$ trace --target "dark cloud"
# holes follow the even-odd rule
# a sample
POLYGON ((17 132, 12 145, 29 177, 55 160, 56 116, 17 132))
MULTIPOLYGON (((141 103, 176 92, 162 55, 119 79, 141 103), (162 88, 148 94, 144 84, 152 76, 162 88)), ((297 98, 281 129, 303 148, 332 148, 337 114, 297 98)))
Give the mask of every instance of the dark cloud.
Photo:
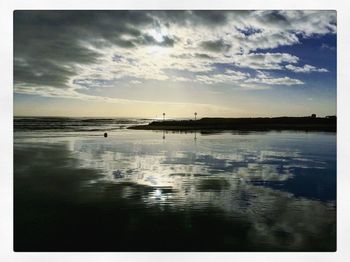
POLYGON ((75 74, 74 71, 70 70, 58 65, 49 62, 31 59, 29 64, 24 64, 19 62, 15 62, 14 73, 14 81, 15 85, 18 84, 46 86, 50 86, 64 88, 69 79, 69 77, 75 74))
POLYGON ((195 56, 196 58, 207 59, 212 59, 213 57, 207 54, 203 53, 196 53, 195 56))
POLYGON ((188 53, 185 53, 176 55, 173 54, 169 55, 173 58, 180 59, 190 59, 194 57, 190 54, 188 53))
POLYGON ((231 12, 219 11, 212 10, 210 11, 193 11, 192 14, 195 17, 189 18, 191 19, 196 23, 198 23, 211 26, 216 25, 222 25, 226 23, 227 21, 227 15, 231 12))
POLYGON ((175 37, 173 38, 169 36, 164 36, 162 40, 161 41, 157 41, 154 37, 148 34, 145 34, 141 37, 143 38, 135 39, 135 43, 136 43, 139 45, 156 45, 168 47, 172 47, 178 39, 178 38, 175 37))
POLYGON ((173 38, 169 37, 170 36, 166 36, 163 38, 163 42, 162 40, 161 45, 166 46, 172 46, 170 47, 174 46, 175 42, 179 39, 177 37, 173 38))
POLYGON ((236 27, 235 29, 239 32, 243 34, 245 36, 249 36, 262 33, 262 30, 258 28, 255 28, 251 26, 248 27, 242 28, 240 28, 236 27))
POLYGON ((204 59, 211 59, 215 58, 207 54, 203 53, 196 53, 192 54, 186 53, 182 53, 184 54, 175 55, 171 55, 171 57, 178 59, 191 59, 195 58, 204 59))
POLYGON ((205 50, 213 52, 228 52, 231 47, 231 45, 226 43, 221 39, 213 41, 202 41, 200 44, 201 47, 205 50))
POLYGON ((260 19, 264 21, 266 23, 273 24, 277 24, 285 26, 288 26, 290 22, 289 21, 287 17, 282 13, 280 11, 276 11, 272 10, 274 11, 265 11, 262 13, 261 14, 260 19))
POLYGON ((110 45, 116 45, 123 48, 133 48, 139 45, 150 45, 173 46, 177 38, 168 36, 164 38, 162 42, 157 42, 153 37, 142 32, 142 28, 155 24, 155 18, 147 12, 141 11, 15 11, 14 16, 14 76, 15 84, 47 85, 65 88, 69 77, 75 74, 74 65, 79 64, 90 64, 96 62, 99 57, 98 53, 86 47, 86 43, 93 45, 98 48, 110 45), (127 40, 122 37, 128 36, 127 40))
MULTIPOLYGON (((228 16, 233 14, 233 11, 213 10, 200 10, 192 11, 188 10, 182 11, 175 10, 173 11, 151 11, 150 14, 161 19, 162 21, 166 21, 165 24, 170 27, 172 23, 177 25, 198 26, 214 27, 218 26, 223 25, 228 21, 228 16)), ((247 13, 247 11, 235 11, 234 13, 238 16, 243 13, 247 13)))

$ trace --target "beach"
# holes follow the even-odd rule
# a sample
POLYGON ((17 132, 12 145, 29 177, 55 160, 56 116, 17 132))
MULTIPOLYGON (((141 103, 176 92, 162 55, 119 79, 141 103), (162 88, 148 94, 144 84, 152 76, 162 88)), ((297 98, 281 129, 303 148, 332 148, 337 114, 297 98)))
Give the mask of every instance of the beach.
POLYGON ((167 131, 131 130, 126 128, 135 124, 144 125, 153 120, 127 119, 37 119, 15 120, 14 147, 14 238, 14 251, 334 251, 336 246, 336 136, 334 132, 273 131, 255 132, 222 132, 216 133, 194 132, 182 133, 167 131), (108 129, 108 138, 103 137, 103 132, 108 129), (37 128, 28 128, 34 123, 37 128))

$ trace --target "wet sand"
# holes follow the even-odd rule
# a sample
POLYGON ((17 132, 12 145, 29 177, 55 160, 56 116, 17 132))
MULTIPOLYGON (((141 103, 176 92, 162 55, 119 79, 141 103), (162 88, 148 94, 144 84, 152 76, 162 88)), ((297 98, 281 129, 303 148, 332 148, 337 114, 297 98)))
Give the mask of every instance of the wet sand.
MULTIPOLYGON (((329 193, 334 192, 332 175, 334 171, 325 168, 324 163, 300 158, 295 150, 290 148, 286 155, 271 151, 263 151, 267 162, 258 164, 252 160, 246 163, 253 155, 247 154, 245 159, 242 151, 230 152, 230 159, 224 160, 224 155, 212 152, 210 156, 204 154, 207 147, 212 150, 221 144, 219 153, 224 149, 220 142, 221 135, 200 138, 195 143, 191 135, 168 135, 165 141, 156 133, 146 131, 141 146, 131 130, 123 137, 122 132, 103 138, 75 138, 70 142, 54 141, 55 138, 26 139, 15 142, 14 153, 14 201, 14 251, 334 251, 336 247, 336 210, 333 203, 335 196, 329 193), (123 181, 106 180, 104 171, 93 167, 99 161, 104 165, 125 166, 124 175, 130 170, 132 179, 123 181), (163 185, 160 179, 157 185, 134 172, 142 173, 150 171, 155 178, 166 178, 165 182, 170 181, 172 186, 163 185), (281 169, 282 159, 286 165, 296 166, 289 173, 281 169), (202 144, 203 148, 198 152, 194 151, 202 144), (132 157, 125 163, 125 156, 132 157)), ((331 153, 323 135, 318 138, 296 134, 295 138, 302 138, 303 144, 294 138, 292 146, 302 146, 307 140, 306 149, 310 150, 320 143, 318 151, 323 154, 314 158, 327 160, 325 153, 331 153)), ((254 135, 240 136, 226 135, 238 140, 234 144, 242 150, 247 143, 248 150, 252 141, 256 141, 267 147, 260 139, 270 134, 259 134, 255 140, 254 135)), ((275 134, 275 147, 279 143, 289 140, 278 140, 275 134)))

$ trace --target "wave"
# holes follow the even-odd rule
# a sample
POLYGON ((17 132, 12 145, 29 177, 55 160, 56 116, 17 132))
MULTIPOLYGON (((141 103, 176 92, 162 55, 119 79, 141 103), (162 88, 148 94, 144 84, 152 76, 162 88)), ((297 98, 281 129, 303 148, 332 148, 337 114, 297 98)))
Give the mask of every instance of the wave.
POLYGON ((45 131, 45 130, 56 131, 74 131, 78 132, 91 131, 108 131, 127 128, 128 126, 146 124, 152 121, 151 119, 121 118, 80 118, 58 117, 14 117, 14 131, 36 131, 40 130, 45 131))

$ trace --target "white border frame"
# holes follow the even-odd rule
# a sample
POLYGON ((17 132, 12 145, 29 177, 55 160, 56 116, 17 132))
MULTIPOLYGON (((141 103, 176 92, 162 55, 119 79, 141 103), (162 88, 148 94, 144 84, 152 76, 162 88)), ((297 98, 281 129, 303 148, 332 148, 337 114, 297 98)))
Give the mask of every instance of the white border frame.
POLYGON ((221 0, 212 1, 208 0, 151 0, 67 0, 2 0, 0 4, 0 32, 1 38, 0 47, 0 67, 1 71, 0 84, 0 148, 1 152, 0 167, 0 261, 8 262, 15 261, 82 261, 86 262, 99 260, 108 261, 191 261, 195 260, 208 261, 249 261, 270 262, 283 260, 284 262, 295 261, 350 261, 350 215, 349 206, 350 170, 347 162, 350 158, 350 143, 346 140, 350 132, 350 126, 346 115, 349 108, 350 88, 349 76, 350 70, 350 18, 348 1, 306 0, 285 1, 277 0, 245 0, 238 3, 221 0), (13 11, 22 9, 90 9, 94 10, 109 9, 122 9, 159 10, 178 9, 182 10, 209 9, 245 9, 249 10, 262 9, 314 9, 337 10, 337 114, 338 118, 337 147, 337 252, 315 252, 311 253, 301 252, 232 252, 184 253, 150 252, 128 253, 122 252, 108 253, 98 252, 80 253, 54 252, 50 253, 29 253, 13 251, 13 11))

